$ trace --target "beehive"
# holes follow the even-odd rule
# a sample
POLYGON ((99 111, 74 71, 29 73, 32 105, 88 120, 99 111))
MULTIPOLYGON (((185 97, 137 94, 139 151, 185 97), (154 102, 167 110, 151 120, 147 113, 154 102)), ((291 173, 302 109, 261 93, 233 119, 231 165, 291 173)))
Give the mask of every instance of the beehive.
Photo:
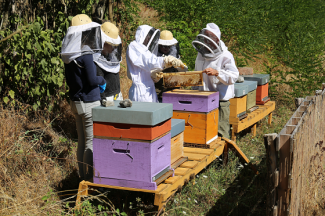
POLYGON ((183 157, 184 153, 183 151, 184 137, 185 124, 185 120, 181 119, 172 119, 171 122, 172 122, 171 135, 171 164, 172 164, 178 160, 179 158, 183 157))
POLYGON ((176 89, 171 91, 165 92, 163 94, 163 103, 172 103, 173 105, 173 110, 185 111, 196 112, 204 112, 206 113, 211 111, 219 107, 219 92, 206 91, 192 90, 184 90, 176 89))
POLYGON ((173 115, 173 119, 184 119, 185 121, 184 142, 188 143, 201 144, 209 144, 218 137, 218 124, 219 112, 218 108, 217 108, 207 113, 201 112, 194 112, 180 111, 174 110, 173 115))
POLYGON ((115 185, 114 186, 130 187, 155 190, 157 187, 155 180, 168 171, 169 171, 171 163, 171 128, 172 104, 147 103, 137 102, 133 102, 132 108, 119 108, 119 101, 115 101, 114 106, 108 107, 96 107, 92 109, 94 126, 93 152, 94 170, 94 183, 115 185))

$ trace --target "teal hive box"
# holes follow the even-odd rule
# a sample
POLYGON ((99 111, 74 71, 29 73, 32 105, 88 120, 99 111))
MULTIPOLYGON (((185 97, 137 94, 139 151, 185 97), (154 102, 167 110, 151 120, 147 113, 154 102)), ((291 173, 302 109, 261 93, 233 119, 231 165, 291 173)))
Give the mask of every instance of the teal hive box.
POLYGON ((236 83, 234 84, 235 94, 236 99, 237 97, 241 97, 245 95, 247 95, 248 91, 249 93, 248 89, 248 85, 243 85, 240 83, 236 83))
POLYGON ((257 81, 258 83, 258 85, 263 85, 269 82, 270 78, 270 75, 268 74, 255 74, 251 75, 246 75, 242 76, 244 77, 244 80, 251 81, 257 81))
POLYGON ((257 81, 245 81, 241 83, 236 83, 236 86, 246 85, 248 88, 248 92, 249 92, 253 91, 257 89, 257 81))
POLYGON ((171 119, 171 137, 173 137, 179 134, 185 130, 185 120, 183 119, 171 119))
POLYGON ((132 101, 132 107, 123 108, 119 107, 119 101, 114 101, 114 106, 105 107, 101 106, 96 107, 92 109, 92 116, 94 122, 106 122, 127 124, 146 125, 153 126, 158 124, 166 120, 171 118, 173 115, 173 105, 168 103, 158 103, 142 102, 138 102, 132 101))

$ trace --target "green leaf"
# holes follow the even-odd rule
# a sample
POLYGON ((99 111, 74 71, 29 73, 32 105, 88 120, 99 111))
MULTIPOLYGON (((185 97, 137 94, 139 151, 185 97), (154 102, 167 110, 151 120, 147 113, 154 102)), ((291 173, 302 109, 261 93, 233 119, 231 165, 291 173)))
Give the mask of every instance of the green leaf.
POLYGON ((39 32, 41 29, 40 23, 36 22, 35 22, 33 26, 33 29, 35 33, 39 33, 39 32))
POLYGON ((59 64, 59 62, 57 58, 58 57, 52 57, 51 59, 51 63, 57 65, 59 64))
POLYGON ((4 97, 3 100, 6 105, 9 101, 9 98, 8 97, 4 97))
POLYGON ((9 91, 9 95, 13 100, 15 95, 15 94, 16 93, 12 90, 9 91))

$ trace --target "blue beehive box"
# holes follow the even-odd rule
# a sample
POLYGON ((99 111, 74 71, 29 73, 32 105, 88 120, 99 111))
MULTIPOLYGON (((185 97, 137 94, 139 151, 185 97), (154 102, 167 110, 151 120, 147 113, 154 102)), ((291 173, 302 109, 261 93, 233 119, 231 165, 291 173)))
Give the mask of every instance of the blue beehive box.
POLYGON ((251 75, 243 75, 244 79, 244 80, 251 81, 255 81, 259 82, 256 84, 260 85, 263 85, 269 82, 270 78, 270 75, 268 74, 255 74, 251 75))

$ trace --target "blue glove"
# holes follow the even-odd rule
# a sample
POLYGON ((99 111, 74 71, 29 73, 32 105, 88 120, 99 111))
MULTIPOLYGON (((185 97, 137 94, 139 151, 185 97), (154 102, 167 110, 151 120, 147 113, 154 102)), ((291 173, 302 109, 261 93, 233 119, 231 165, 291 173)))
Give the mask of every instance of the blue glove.
POLYGON ((100 93, 103 93, 105 91, 106 87, 106 83, 103 85, 99 85, 100 91, 100 93))

